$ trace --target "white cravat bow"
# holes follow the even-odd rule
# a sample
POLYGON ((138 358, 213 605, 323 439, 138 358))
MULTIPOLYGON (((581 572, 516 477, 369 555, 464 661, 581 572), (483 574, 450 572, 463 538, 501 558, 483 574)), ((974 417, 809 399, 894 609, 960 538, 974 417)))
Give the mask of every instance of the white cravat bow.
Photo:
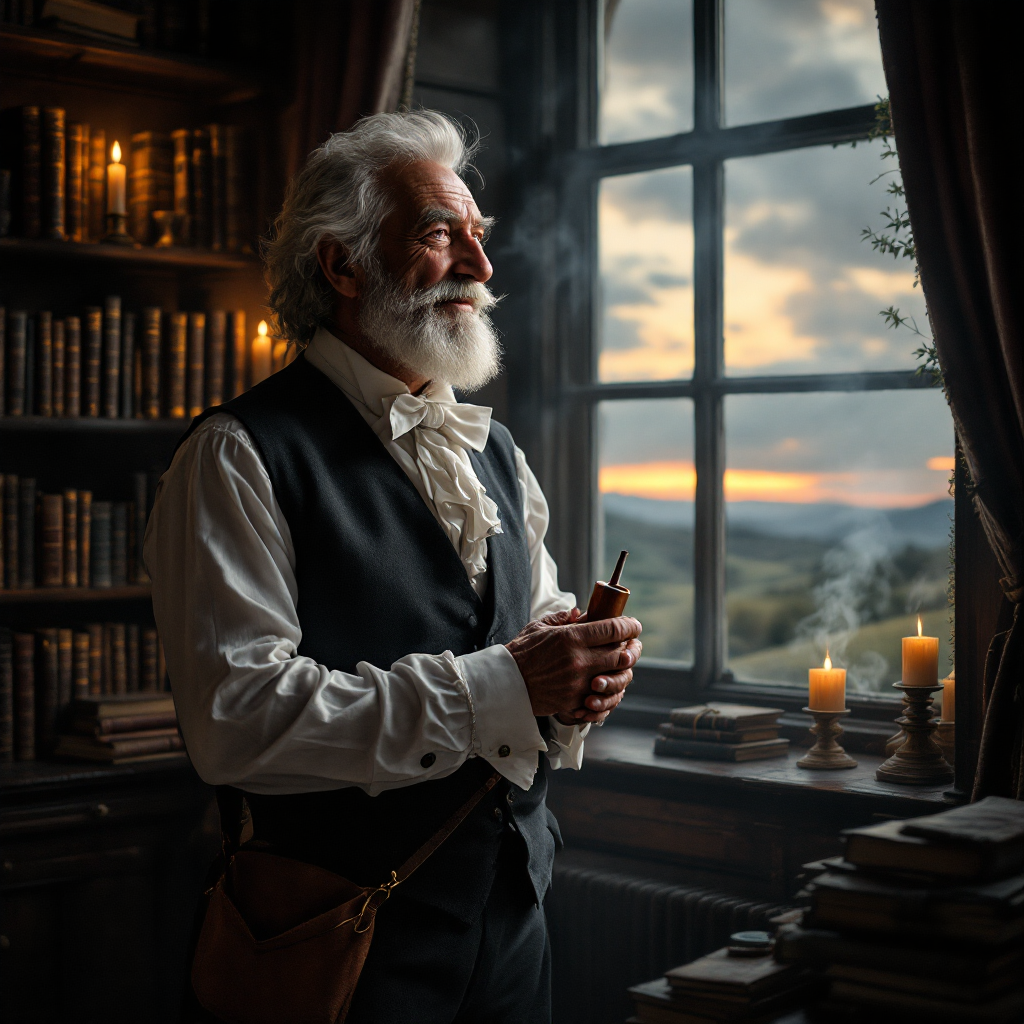
POLYGON ((407 393, 383 398, 384 419, 390 425, 391 441, 411 432, 415 446, 415 459, 426 492, 434 503, 443 526, 467 568, 471 578, 486 571, 486 538, 502 532, 497 506, 487 494, 470 461, 467 450, 483 451, 489 435, 491 408, 449 401, 441 402, 407 393))

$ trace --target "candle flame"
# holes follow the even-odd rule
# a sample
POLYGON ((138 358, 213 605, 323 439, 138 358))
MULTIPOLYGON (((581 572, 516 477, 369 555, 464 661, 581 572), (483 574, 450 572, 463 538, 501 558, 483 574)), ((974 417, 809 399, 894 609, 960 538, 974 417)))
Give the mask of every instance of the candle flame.
POLYGON ((121 157, 121 148, 118 141, 115 140, 112 146, 111 153, 112 161, 115 163, 120 163, 121 157))
POLYGON ((825 657, 823 666, 826 671, 830 671, 832 668, 832 662, 829 655, 828 650, 825 657))
POLYGON ((265 320, 261 320, 257 327, 258 334, 262 337, 267 335, 268 331, 268 326, 265 320))
POLYGON ((923 635, 922 630, 922 620, 920 614, 917 619, 917 633, 920 638, 923 635))

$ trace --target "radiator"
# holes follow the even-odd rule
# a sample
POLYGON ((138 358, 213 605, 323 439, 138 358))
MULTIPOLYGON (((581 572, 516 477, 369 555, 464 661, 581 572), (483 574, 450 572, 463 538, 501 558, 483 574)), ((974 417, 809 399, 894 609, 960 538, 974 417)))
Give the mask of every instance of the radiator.
POLYGON ((553 1024, 621 1024, 634 1012, 626 990, 631 985, 656 978, 672 966, 682 965, 725 944, 733 931, 767 927, 767 919, 788 908, 748 901, 703 888, 682 886, 614 873, 556 864, 552 885, 545 903, 552 950, 553 1024))

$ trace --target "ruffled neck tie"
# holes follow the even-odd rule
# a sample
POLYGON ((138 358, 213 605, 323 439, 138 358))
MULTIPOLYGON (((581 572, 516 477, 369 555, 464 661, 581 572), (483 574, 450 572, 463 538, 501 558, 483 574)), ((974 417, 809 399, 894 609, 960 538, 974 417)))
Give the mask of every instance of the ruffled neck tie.
POLYGON ((391 441, 411 432, 415 447, 415 460, 426 492, 434 503, 442 525, 464 564, 471 579, 486 571, 487 538, 502 532, 497 506, 487 494, 470 461, 467 450, 483 451, 489 437, 491 408, 449 401, 443 402, 407 393, 383 398, 384 421, 390 426, 391 441))

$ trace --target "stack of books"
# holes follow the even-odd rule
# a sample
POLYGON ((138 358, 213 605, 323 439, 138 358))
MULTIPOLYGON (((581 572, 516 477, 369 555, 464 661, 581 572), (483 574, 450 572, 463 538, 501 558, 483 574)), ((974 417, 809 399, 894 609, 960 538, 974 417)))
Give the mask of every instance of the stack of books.
POLYGON ((775 956, 783 964, 818 968, 831 983, 823 1011, 835 1020, 876 1021, 882 1012, 941 1022, 1019 1022, 1024 1014, 1024 802, 991 796, 975 804, 908 821, 889 821, 846 831, 846 856, 819 863, 817 875, 807 885, 811 905, 800 922, 779 927, 775 956))
POLYGON ((57 737, 56 756, 115 764, 179 758, 184 758, 184 744, 178 729, 172 697, 168 694, 150 694, 141 693, 109 697, 88 697, 75 700, 69 731, 57 737))
POLYGON ((720 703, 713 705, 701 705, 675 709, 671 713, 671 721, 659 725, 654 750, 656 755, 716 760, 747 761, 785 756, 789 747, 789 739, 779 737, 779 716, 783 713, 780 709, 720 703))
POLYGON ((727 1021, 757 1022, 775 1020, 780 1015, 809 998, 817 983, 812 974, 800 965, 779 963, 773 960, 769 950, 756 957, 732 955, 730 948, 724 948, 684 966, 673 968, 661 979, 635 986, 628 991, 635 1002, 636 1015, 630 1019, 630 1024, 716 1024, 727 1021))

